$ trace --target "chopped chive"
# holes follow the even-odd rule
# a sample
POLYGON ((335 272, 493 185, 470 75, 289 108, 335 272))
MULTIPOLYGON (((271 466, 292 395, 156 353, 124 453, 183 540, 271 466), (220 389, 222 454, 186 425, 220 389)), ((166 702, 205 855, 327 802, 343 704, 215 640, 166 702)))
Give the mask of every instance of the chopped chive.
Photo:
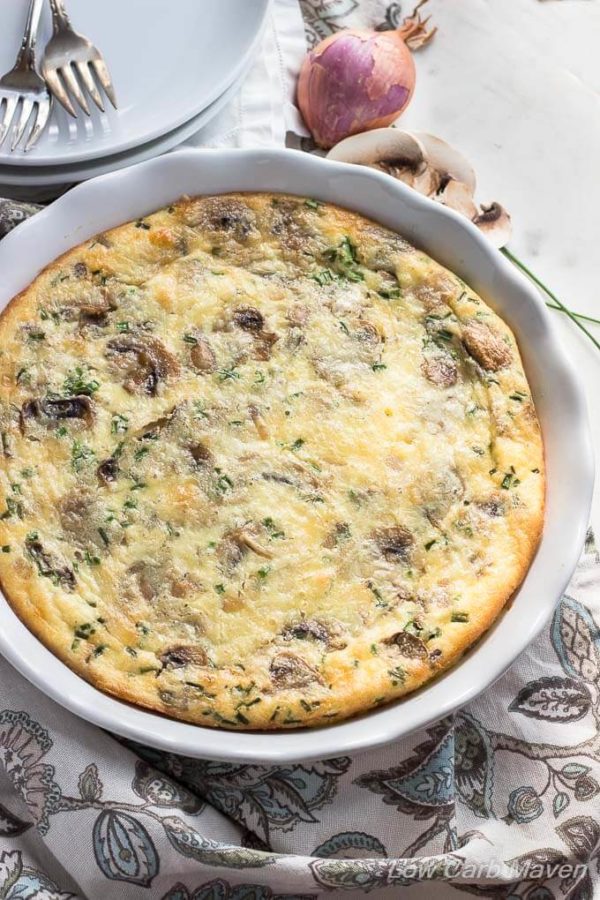
POLYGON ((315 281, 321 286, 324 286, 332 283, 336 280, 336 276, 331 269, 325 269, 320 272, 312 274, 310 277, 315 281))
POLYGON ((397 686, 398 684, 402 684, 406 678, 406 672, 402 666, 398 666, 393 669, 387 671, 392 681, 393 686, 397 686))
POLYGON ((90 565, 97 566, 101 565, 101 561, 99 557, 91 554, 89 550, 86 550, 84 556, 85 561, 90 565))
POLYGON ((95 633, 95 626, 91 623, 85 623, 75 627, 74 632, 75 637, 86 640, 95 633))
POLYGON ((269 532, 269 537, 274 540, 281 539, 285 537, 285 533, 277 527, 274 521, 271 517, 268 517, 264 519, 263 518, 262 523, 269 532))
POLYGON ((204 405, 204 401, 198 400, 194 402, 194 419, 207 419, 209 415, 205 412, 204 405))
POLYGON ((87 373, 82 366, 79 366, 67 373, 67 376, 63 384, 63 391, 67 396, 80 395, 92 396, 100 387, 100 381, 89 377, 89 366, 87 373))
POLYGON ((451 622, 458 623, 465 623, 469 621, 469 613, 463 612, 453 612, 451 615, 451 622))
MULTIPOLYGON (((216 488, 219 492, 224 493, 233 488, 233 483, 229 476, 225 474, 219 474, 216 483, 216 488)), ((217 474, 221 471, 217 469, 217 474)))
POLYGON ((390 604, 386 601, 378 588, 369 581, 368 586, 376 600, 376 607, 386 608, 390 604))
POLYGON ((129 424, 129 418, 121 414, 117 413, 113 415, 111 422, 111 433, 114 434, 124 433, 128 430, 129 424))
POLYGON ((5 520, 10 518, 15 515, 20 519, 23 519, 23 504, 10 497, 5 498, 6 506, 6 510, 0 515, 0 519, 5 520))
POLYGON ((235 380, 239 380, 241 377, 234 366, 229 369, 226 368, 218 370, 218 377, 220 381, 235 380))
POLYGON ((95 456, 95 452, 88 446, 77 439, 73 443, 71 451, 71 460, 72 466, 75 471, 79 471, 84 464, 91 461, 95 456))

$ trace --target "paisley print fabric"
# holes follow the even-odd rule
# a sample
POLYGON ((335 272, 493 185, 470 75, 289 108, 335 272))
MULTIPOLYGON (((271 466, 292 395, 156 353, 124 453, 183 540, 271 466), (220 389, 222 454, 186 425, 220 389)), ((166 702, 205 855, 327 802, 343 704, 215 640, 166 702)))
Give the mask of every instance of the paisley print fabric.
MULTIPOLYGON (((319 897, 403 897, 410 887, 410 900, 458 898, 467 894, 508 900, 593 900, 600 888, 600 562, 591 534, 576 574, 543 633, 494 687, 459 713, 391 746, 355 757, 270 767, 188 759, 125 743, 72 716, 41 694, 0 658, 0 900, 307 900, 319 897)), ((310 45, 347 24, 392 28, 411 10, 404 4, 366 0, 301 0, 310 45)), ((0 237, 37 208, 0 200, 0 237)))
POLYGON ((22 203, 10 200, 0 198, 0 239, 6 235, 11 230, 39 210, 41 207, 36 204, 22 203))

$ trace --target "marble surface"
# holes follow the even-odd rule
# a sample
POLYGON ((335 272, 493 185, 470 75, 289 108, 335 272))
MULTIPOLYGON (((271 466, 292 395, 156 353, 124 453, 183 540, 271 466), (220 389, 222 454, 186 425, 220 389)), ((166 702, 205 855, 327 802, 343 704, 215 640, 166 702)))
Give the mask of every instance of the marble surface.
MULTIPOLYGON (((459 147, 474 164, 478 178, 478 197, 483 201, 498 200, 512 213, 514 228, 510 248, 572 309, 600 319, 600 59, 600 2, 594 0, 493 0, 431 0, 427 7, 439 29, 434 43, 415 56, 418 80, 414 100, 400 122, 408 129, 432 131, 459 147)), ((553 312, 562 336, 585 382, 596 448, 600 451, 600 352, 562 314, 553 312)), ((600 486, 597 482, 592 524, 600 532, 600 486)), ((577 465, 577 448, 573 447, 573 466, 577 465)), ((600 341, 600 327, 595 327, 595 335, 600 341)))

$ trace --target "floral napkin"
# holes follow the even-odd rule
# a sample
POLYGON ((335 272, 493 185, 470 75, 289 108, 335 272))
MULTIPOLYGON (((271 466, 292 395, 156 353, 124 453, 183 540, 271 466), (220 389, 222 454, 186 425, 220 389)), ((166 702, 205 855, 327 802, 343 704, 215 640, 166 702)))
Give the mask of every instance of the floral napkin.
MULTIPOLYGON (((358 900, 361 896, 400 898, 444 900, 467 893, 510 900, 592 900, 600 887, 600 562, 591 534, 572 582, 543 633, 493 687, 459 713, 391 746, 358 756, 270 767, 193 760, 124 742, 80 720, 51 702, 0 658, 0 900, 295 900, 327 896, 358 900)), ((346 25, 395 25, 401 14, 399 4, 368 0, 301 0, 309 44, 346 25)), ((274 39, 262 60, 274 81, 265 83, 265 94, 291 82, 300 44, 296 0, 275 0, 272 11, 274 39)), ((258 89, 249 97, 254 131, 235 130, 236 143, 279 142, 295 119, 291 101, 270 104, 277 122, 261 119, 258 89)), ((39 207, 0 199, 0 237, 39 207)), ((217 146, 232 138, 215 126, 211 142, 217 146)))

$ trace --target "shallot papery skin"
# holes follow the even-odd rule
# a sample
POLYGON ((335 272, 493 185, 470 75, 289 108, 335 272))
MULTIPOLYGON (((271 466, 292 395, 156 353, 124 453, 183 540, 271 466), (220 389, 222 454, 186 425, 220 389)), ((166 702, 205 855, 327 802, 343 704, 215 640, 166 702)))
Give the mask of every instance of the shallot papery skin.
POLYGON ((390 125, 409 103, 415 87, 415 69, 412 55, 398 31, 376 32, 347 29, 331 36, 323 41, 306 56, 300 72, 297 94, 298 104, 308 128, 317 144, 324 148, 330 148, 344 138, 357 133, 390 125))

